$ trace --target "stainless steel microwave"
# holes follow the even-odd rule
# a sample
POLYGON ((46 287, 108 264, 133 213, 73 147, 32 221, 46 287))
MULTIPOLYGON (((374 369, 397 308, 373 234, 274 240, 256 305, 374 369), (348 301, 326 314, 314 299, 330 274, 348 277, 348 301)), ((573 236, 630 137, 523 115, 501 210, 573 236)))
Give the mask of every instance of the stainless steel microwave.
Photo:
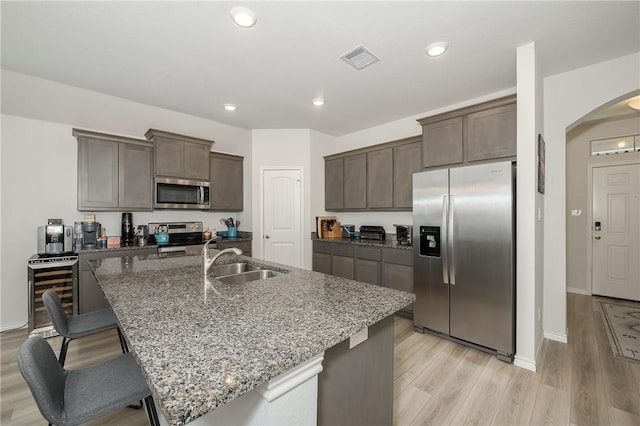
POLYGON ((210 182, 204 181, 170 178, 163 178, 157 177, 155 180, 155 200, 154 207, 161 209, 199 209, 206 210, 211 208, 210 199, 210 182))

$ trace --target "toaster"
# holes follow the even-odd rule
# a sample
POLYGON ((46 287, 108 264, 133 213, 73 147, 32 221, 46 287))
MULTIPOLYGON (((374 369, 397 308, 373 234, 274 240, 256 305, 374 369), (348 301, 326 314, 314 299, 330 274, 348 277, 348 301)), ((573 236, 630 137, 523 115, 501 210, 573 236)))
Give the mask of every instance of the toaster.
POLYGON ((396 228, 396 235, 397 241, 399 245, 408 245, 408 246, 412 245, 412 239, 413 225, 399 225, 393 224, 396 228))
POLYGON ((374 240, 378 240, 382 241, 385 240, 385 232, 384 227, 380 226, 370 226, 364 225, 359 228, 361 236, 361 239, 374 240))

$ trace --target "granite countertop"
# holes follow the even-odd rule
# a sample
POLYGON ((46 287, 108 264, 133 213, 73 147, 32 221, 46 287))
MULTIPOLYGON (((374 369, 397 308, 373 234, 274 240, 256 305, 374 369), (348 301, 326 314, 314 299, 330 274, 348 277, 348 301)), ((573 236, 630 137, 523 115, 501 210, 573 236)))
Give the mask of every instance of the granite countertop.
POLYGON ((335 243, 347 244, 361 246, 365 246, 385 248, 389 248, 405 250, 413 250, 413 246, 409 245, 399 244, 395 238, 388 238, 384 240, 357 240, 354 238, 327 238, 321 239, 314 235, 312 235, 311 239, 317 241, 323 241, 335 243))
POLYGON ((362 329, 387 317, 415 300, 412 294, 323 274, 235 255, 222 257, 223 263, 240 260, 288 272, 265 280, 233 285, 202 276, 202 256, 185 256, 160 259, 152 254, 145 259, 136 259, 125 265, 117 258, 102 260, 100 265, 90 262, 97 278, 117 316, 133 351, 143 369, 156 400, 168 422, 173 425, 184 425, 343 341, 362 329))

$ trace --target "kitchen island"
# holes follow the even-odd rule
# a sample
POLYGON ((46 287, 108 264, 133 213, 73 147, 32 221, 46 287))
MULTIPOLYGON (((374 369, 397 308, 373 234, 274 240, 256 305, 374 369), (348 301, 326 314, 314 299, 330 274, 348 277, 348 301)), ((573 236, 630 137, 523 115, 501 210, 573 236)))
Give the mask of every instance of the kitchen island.
MULTIPOLYGON (((203 277, 201 256, 187 256, 159 259, 155 255, 127 262, 114 258, 91 264, 96 276, 117 316, 129 344, 143 370, 161 413, 169 424, 182 425, 208 416, 249 397, 255 389, 268 400, 275 381, 319 366, 324 352, 388 317, 414 300, 414 295, 354 281, 241 256, 223 257, 224 262, 243 261, 261 265, 283 273, 271 278, 240 284, 227 284, 211 277, 203 277)), ((291 399, 290 404, 309 403, 309 393, 291 399)), ((315 400, 312 407, 301 407, 301 413, 316 409, 315 400)), ((309 382, 306 387, 313 387, 315 382, 309 382)))

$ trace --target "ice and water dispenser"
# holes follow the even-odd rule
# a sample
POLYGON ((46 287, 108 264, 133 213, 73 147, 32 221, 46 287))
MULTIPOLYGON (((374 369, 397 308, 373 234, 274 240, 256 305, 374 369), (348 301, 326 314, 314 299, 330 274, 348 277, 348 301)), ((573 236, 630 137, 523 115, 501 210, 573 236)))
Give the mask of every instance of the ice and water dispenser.
POLYGON ((441 251, 440 226, 420 226, 420 235, 419 248, 421 256, 441 257, 441 251))

